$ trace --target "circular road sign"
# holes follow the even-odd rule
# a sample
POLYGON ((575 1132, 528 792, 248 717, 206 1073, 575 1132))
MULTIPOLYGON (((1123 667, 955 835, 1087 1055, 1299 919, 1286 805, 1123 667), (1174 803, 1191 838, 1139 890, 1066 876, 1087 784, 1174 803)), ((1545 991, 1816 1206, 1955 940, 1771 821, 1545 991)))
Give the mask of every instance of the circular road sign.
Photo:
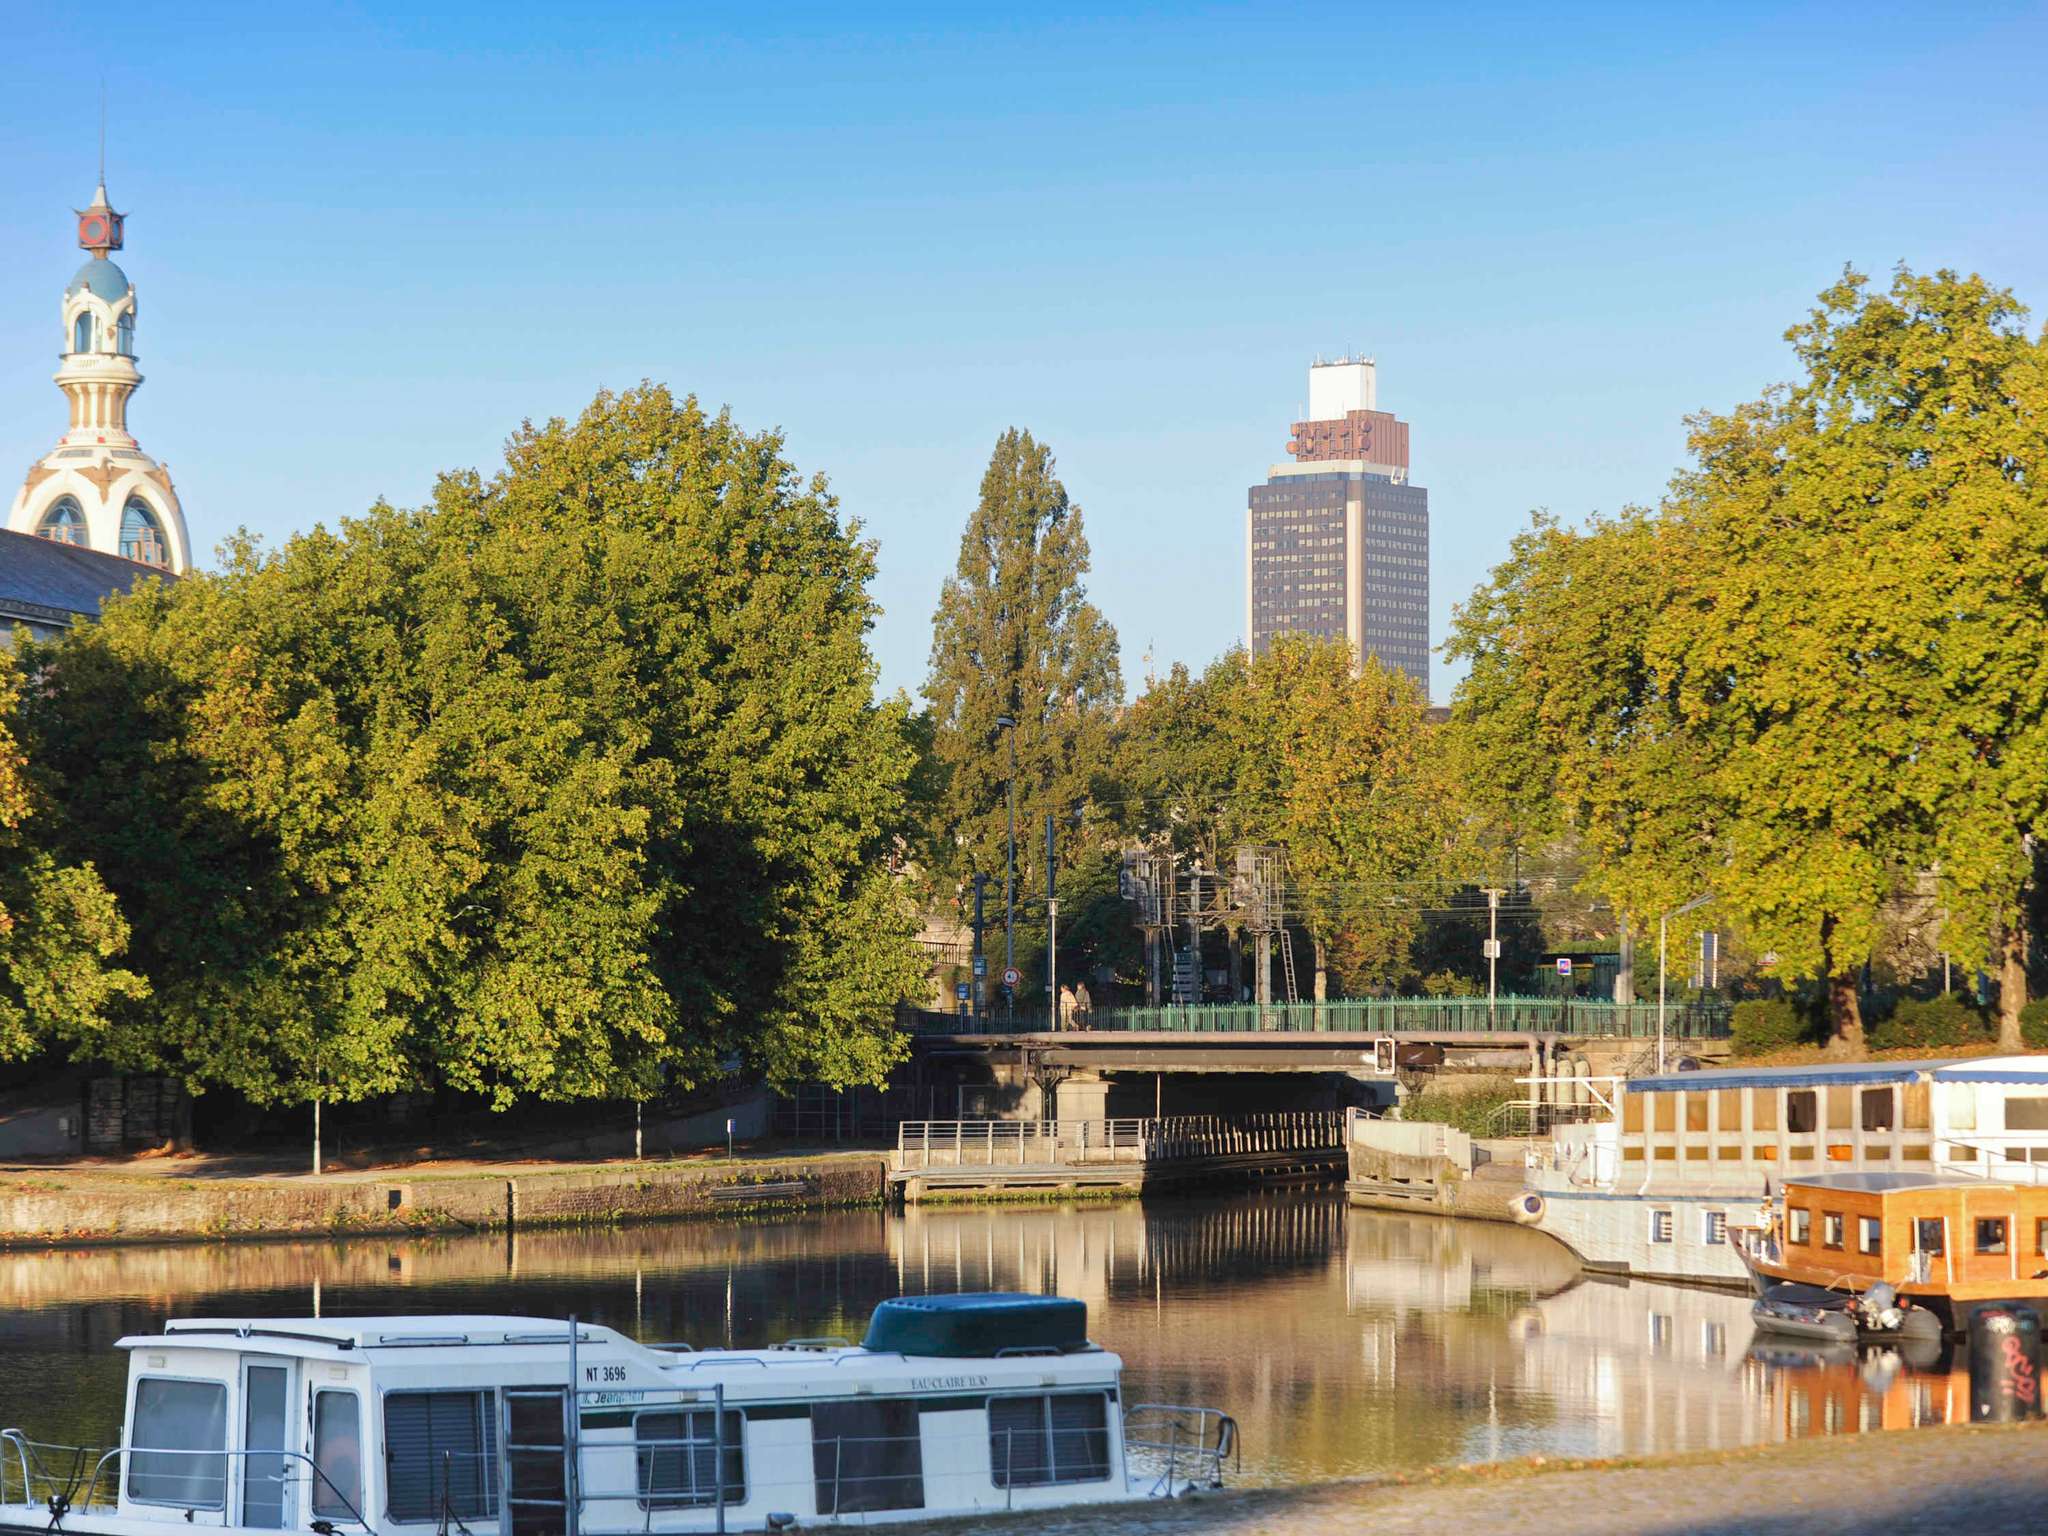
POLYGON ((1004 985, 1013 988, 1019 985, 1021 981, 1021 973, 1019 969, 1014 967, 1007 967, 1003 974, 1004 985))

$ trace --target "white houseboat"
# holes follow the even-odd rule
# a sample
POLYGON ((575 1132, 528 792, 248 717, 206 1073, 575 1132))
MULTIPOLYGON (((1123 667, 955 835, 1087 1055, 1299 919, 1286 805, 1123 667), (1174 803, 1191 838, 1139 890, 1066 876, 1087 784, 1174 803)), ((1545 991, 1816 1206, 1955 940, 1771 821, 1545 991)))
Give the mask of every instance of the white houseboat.
POLYGON ((19 1428, 0 1434, 0 1531, 81 1536, 158 1536, 175 1527, 416 1536, 555 1536, 784 1529, 1116 1501, 1217 1483, 1234 1448, 1235 1424, 1214 1411, 1121 1403, 1119 1358, 1087 1342, 1085 1304, 1051 1296, 980 1295, 903 1299, 880 1306, 862 1346, 808 1339, 754 1352, 642 1345, 606 1327, 523 1317, 453 1316, 169 1321, 161 1334, 122 1338, 130 1359, 124 1434, 106 1449, 41 1444, 19 1428))
POLYGON ((1549 1086, 1586 1093, 1585 1121, 1557 1125, 1530 1155, 1526 1192, 1514 1203, 1517 1217, 1569 1245, 1589 1268, 1643 1276, 1747 1286, 1747 1273, 1729 1238, 1729 1228, 1763 1226, 1786 1181, 1819 1174, 1897 1171, 2030 1183, 2048 1179, 2048 1056, 2011 1056, 1682 1072, 1636 1079, 1554 1079, 1549 1086))

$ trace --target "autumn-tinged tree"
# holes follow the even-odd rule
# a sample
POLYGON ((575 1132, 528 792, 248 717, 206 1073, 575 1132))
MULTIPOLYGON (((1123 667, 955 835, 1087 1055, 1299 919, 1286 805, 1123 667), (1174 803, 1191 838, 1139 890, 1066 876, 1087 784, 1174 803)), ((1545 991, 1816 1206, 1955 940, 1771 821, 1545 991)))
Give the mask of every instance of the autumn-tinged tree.
POLYGON ((977 870, 991 875, 998 903, 1006 870, 1011 744, 999 719, 1015 720, 1018 896, 1044 892, 1043 824, 1048 813, 1064 828, 1087 798, 1107 742, 1107 725, 1123 694, 1116 635, 1084 593, 1090 557, 1081 515, 1055 474, 1052 453, 1025 431, 1010 429, 998 440, 936 611, 929 674, 924 689, 933 720, 933 754, 942 779, 936 846, 958 878, 977 870))
POLYGON ((91 864, 61 864, 35 840, 29 826, 37 806, 16 721, 22 682, 14 653, 0 643, 0 1061, 20 1060, 57 1041, 92 1053, 102 1051, 121 1007, 147 994, 142 979, 114 963, 127 947, 128 927, 91 864))

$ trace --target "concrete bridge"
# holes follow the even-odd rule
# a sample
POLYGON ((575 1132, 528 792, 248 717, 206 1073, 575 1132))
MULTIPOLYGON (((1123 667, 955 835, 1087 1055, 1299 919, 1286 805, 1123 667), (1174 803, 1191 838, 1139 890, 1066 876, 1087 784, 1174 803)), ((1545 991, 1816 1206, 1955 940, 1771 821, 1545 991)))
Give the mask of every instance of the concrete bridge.
MULTIPOLYGON (((1656 1059, 1659 1019, 1655 1004, 1620 1005, 1575 999, 1352 999, 1316 1003, 1095 1010, 1077 1027, 1049 1030, 1044 1013, 1006 1018, 922 1012, 911 1015, 914 1072, 928 1113, 1031 1119, 1384 1108, 1394 1101, 1397 1073, 1453 1067, 1532 1077, 1627 1075, 1656 1059)), ((1726 1048, 1727 1013, 1719 1004, 1669 1007, 1663 1019, 1666 1054, 1720 1055, 1726 1048)))

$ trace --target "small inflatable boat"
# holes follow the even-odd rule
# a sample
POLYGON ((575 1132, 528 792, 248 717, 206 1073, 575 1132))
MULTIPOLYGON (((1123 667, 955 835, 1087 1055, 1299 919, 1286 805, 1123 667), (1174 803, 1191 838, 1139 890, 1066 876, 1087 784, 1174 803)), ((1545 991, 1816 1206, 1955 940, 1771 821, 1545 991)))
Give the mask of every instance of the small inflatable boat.
POLYGON ((1941 1339, 1941 1324, 1932 1312, 1898 1296, 1889 1285, 1881 1283, 1860 1294, 1794 1282, 1768 1284, 1752 1307, 1752 1318, 1759 1330, 1824 1344, 1864 1344, 1941 1339))

